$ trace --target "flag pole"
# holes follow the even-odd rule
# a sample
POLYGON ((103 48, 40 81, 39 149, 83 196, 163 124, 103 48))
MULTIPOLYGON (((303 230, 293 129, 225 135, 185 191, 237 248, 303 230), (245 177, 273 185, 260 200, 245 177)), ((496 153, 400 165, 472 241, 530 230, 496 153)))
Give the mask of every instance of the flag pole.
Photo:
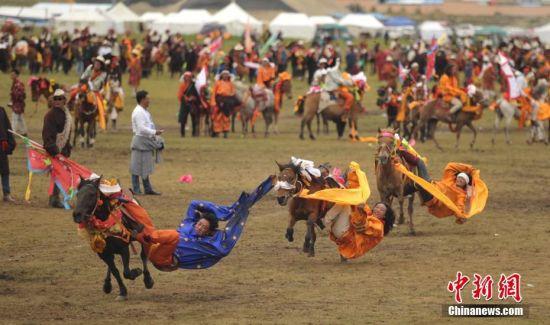
POLYGON ((21 138, 24 142, 29 144, 33 146, 36 149, 45 151, 44 147, 40 144, 38 142, 34 141, 27 137, 16 132, 11 129, 8 129, 8 132, 12 133, 12 134, 21 138))

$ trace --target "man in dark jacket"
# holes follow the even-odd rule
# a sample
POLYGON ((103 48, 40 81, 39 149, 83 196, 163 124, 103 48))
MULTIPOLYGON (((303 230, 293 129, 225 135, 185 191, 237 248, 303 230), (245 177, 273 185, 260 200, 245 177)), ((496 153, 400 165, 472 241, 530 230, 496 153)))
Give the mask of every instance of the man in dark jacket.
MULTIPOLYGON (((52 108, 45 114, 42 135, 44 149, 53 157, 60 156, 69 157, 71 152, 70 138, 71 134, 72 118, 70 113, 66 107, 66 101, 65 92, 61 89, 57 89, 54 93, 52 99, 52 108)), ((64 208, 64 207, 59 198, 59 189, 55 186, 53 192, 49 200, 49 205, 56 208, 64 208)))
POLYGON ((8 155, 11 155, 16 145, 13 135, 7 130, 11 130, 11 125, 6 112, 4 108, 0 106, 0 172, 3 194, 3 202, 15 202, 15 200, 11 197, 10 193, 9 172, 9 164, 8 155))

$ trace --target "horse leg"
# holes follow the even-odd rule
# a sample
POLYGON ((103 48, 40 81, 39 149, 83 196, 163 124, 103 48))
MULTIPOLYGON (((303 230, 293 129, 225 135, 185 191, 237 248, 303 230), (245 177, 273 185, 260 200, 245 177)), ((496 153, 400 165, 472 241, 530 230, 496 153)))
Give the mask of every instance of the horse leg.
POLYGON ((399 224, 403 224, 404 222, 404 198, 403 193, 400 193, 399 197, 398 195, 399 211, 400 215, 399 216, 398 222, 399 224))
POLYGON ((304 118, 302 118, 301 123, 301 125, 299 137, 302 140, 304 140, 304 127, 306 123, 304 118))
POLYGON ((409 216, 409 234, 411 235, 415 235, 416 233, 414 228, 413 217, 413 213, 414 205, 413 207, 414 199, 414 193, 410 195, 408 202, 408 207, 407 211, 409 216))
POLYGON ((111 272, 109 267, 107 267, 107 272, 106 276, 104 280, 103 291, 106 295, 107 294, 111 293, 112 289, 111 278, 111 272))
POLYGON ((309 136, 311 140, 315 140, 316 139, 312 131, 311 124, 312 121, 310 119, 307 123, 308 133, 309 131, 309 136))
POLYGON ((317 130, 317 136, 319 136, 320 132, 320 117, 319 115, 321 114, 317 113, 316 114, 317 130))
POLYGON ((432 140, 435 144, 438 150, 439 149, 442 153, 443 151, 443 149, 438 142, 435 137, 435 131, 437 124, 437 123, 430 122, 428 126, 428 137, 431 137, 432 140))
POLYGON ((504 132, 505 130, 505 136, 506 142, 508 145, 512 143, 511 142, 509 132, 510 125, 512 121, 512 115, 505 120, 504 132))
POLYGON ((119 296, 115 299, 118 300, 127 300, 127 289, 114 262, 114 255, 112 254, 104 255, 102 254, 98 254, 102 260, 106 263, 108 267, 110 272, 115 278, 118 284, 119 288, 119 296))
POLYGON ((310 218, 308 218, 307 223, 307 230, 309 234, 309 244, 308 257, 314 257, 315 255, 315 240, 316 242, 315 222, 316 216, 310 215, 310 218))
POLYGON ((296 221, 295 217, 291 214, 289 219, 289 223, 286 232, 285 237, 289 242, 293 242, 294 240, 294 236, 293 238, 294 232, 294 227, 296 223, 296 221))
POLYGON ((462 127, 464 126, 464 123, 460 121, 458 121, 456 127, 456 138, 455 149, 458 149, 459 145, 459 141, 461 134, 462 127))
POLYGON ((120 255, 122 260, 123 266, 123 272, 124 278, 131 280, 135 280, 136 278, 142 274, 142 270, 138 268, 132 269, 130 269, 129 262, 129 258, 130 256, 128 246, 126 246, 122 251, 120 255))
POLYGON ((498 113, 495 113, 495 119, 493 125, 493 129, 492 140, 491 140, 493 147, 496 143, 496 135, 499 127, 500 121, 500 117, 499 119, 498 113))
POLYGON ((143 265, 144 284, 146 289, 151 289, 154 285, 154 281, 150 274, 149 270, 148 269, 148 265, 147 261, 148 261, 145 249, 142 244, 142 247, 140 255, 143 265))
POLYGON ((477 135, 477 131, 470 120, 466 124, 467 127, 471 130, 472 130, 473 134, 473 138, 471 143, 470 144, 470 149, 473 149, 476 141, 477 135))

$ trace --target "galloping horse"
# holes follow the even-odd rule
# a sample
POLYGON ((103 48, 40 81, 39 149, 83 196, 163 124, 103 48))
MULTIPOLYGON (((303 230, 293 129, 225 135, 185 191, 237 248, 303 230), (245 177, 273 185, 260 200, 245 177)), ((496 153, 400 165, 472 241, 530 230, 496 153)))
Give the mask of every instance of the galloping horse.
MULTIPOLYGON (((336 103, 328 106, 322 110, 320 114, 324 120, 330 120, 336 123, 338 136, 339 140, 343 136, 346 124, 346 119, 342 119, 346 114, 350 114, 347 119, 351 125, 357 126, 358 115, 361 109, 360 105, 355 99, 349 113, 347 112, 343 105, 343 100, 338 99, 336 103)), ((311 124, 313 120, 317 115, 319 110, 319 106, 321 102, 321 92, 315 92, 306 95, 303 105, 304 105, 304 113, 302 117, 301 124, 300 139, 304 139, 304 128, 307 124, 310 140, 316 140, 311 129, 311 124)))
MULTIPOLYGON (((375 160, 375 171, 377 182, 377 186, 381 200, 391 206, 394 197, 398 199, 400 210, 400 215, 398 221, 399 225, 404 223, 404 202, 406 194, 406 190, 414 189, 412 182, 396 169, 394 165, 394 159, 407 167, 407 163, 396 153, 397 148, 395 142, 394 137, 397 132, 393 128, 378 129, 378 148, 375 160)), ((409 223, 409 234, 415 234, 413 219, 413 212, 414 192, 409 197, 408 207, 409 223)))
POLYGON ((300 198, 296 196, 304 189, 308 189, 310 194, 326 188, 327 186, 322 178, 314 178, 310 181, 306 179, 301 175, 299 167, 291 163, 284 165, 277 163, 280 172, 277 178, 278 184, 285 184, 277 189, 277 200, 280 206, 286 206, 289 199, 291 199, 289 209, 290 217, 288 227, 286 231, 285 238, 290 242, 294 242, 294 227, 296 222, 304 219, 307 223, 307 230, 303 246, 303 252, 308 253, 309 258, 315 256, 315 243, 316 239, 315 224, 322 226, 321 219, 328 210, 332 206, 323 201, 300 198))
POLYGON ((107 274, 104 280, 103 289, 104 293, 108 294, 112 291, 111 278, 111 273, 115 278, 119 287, 119 295, 116 300, 127 300, 127 289, 114 262, 114 255, 120 255, 122 260, 124 278, 131 280, 137 279, 143 272, 144 278, 144 284, 147 289, 153 288, 154 282, 147 267, 147 256, 143 246, 140 255, 143 265, 143 271, 139 268, 130 269, 129 264, 130 253, 129 252, 129 246, 132 239, 131 233, 140 232, 143 228, 143 226, 123 213, 120 221, 116 222, 114 226, 107 229, 99 229, 97 225, 112 224, 114 217, 109 198, 102 193, 99 188, 100 178, 93 180, 80 180, 76 197, 76 205, 73 214, 73 218, 74 222, 82 225, 91 233, 103 238, 105 245, 103 249, 95 250, 100 258, 104 261, 107 266, 107 274), (121 232, 112 231, 115 228, 121 232))
POLYGON ((98 115, 97 97, 85 86, 80 88, 75 100, 75 131, 73 141, 73 146, 76 146, 76 139, 78 135, 82 149, 85 145, 89 148, 93 146, 95 142, 96 128, 96 118, 98 115), (86 124, 86 131, 83 129, 86 124))
POLYGON ((472 123, 474 120, 478 119, 481 114, 482 110, 488 106, 488 101, 480 90, 476 90, 472 97, 468 99, 466 104, 463 108, 457 115, 454 122, 449 111, 449 105, 440 98, 433 99, 428 101, 419 109, 418 116, 418 121, 412 133, 412 138, 416 138, 418 131, 428 126, 427 137, 433 140, 439 150, 443 150, 435 138, 435 132, 438 121, 449 123, 449 127, 452 132, 456 132, 456 141, 455 148, 458 148, 462 127, 465 126, 472 130, 474 136, 469 148, 473 148, 477 137, 477 132, 472 123), (470 110, 469 107, 479 107, 475 110, 470 110), (452 123, 456 123, 456 126, 453 127, 452 123))

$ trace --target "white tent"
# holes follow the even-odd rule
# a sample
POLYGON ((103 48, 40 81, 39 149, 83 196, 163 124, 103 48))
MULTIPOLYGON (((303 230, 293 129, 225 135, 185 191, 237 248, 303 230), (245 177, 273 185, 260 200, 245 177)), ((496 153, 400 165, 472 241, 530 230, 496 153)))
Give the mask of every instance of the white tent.
POLYGON ((550 44, 550 23, 549 23, 545 25, 534 29, 534 32, 535 34, 543 43, 550 44))
POLYGON ((448 32, 446 28, 440 23, 436 21, 426 21, 419 25, 419 31, 420 35, 423 40, 428 41, 432 39, 432 38, 436 38, 437 39, 448 32))
POLYGON ((163 19, 165 16, 163 13, 159 12, 147 12, 140 16, 140 21, 144 24, 145 28, 152 28, 152 25, 155 21, 163 19))
POLYGON ((277 33, 281 32, 284 38, 292 38, 297 39, 312 40, 315 34, 316 27, 309 19, 307 15, 300 13, 285 13, 283 12, 273 19, 269 25, 269 29, 271 33, 277 33))
POLYGON ((152 29, 158 32, 163 32, 167 29, 174 33, 189 34, 198 34, 204 25, 214 21, 208 11, 200 9, 184 9, 177 13, 173 13, 169 14, 163 18, 156 20, 152 25, 152 29))
POLYGON ((137 29, 137 24, 140 20, 139 16, 137 15, 122 2, 118 2, 117 4, 104 13, 111 20, 116 22, 114 30, 118 33, 122 33, 128 30, 133 30, 137 29))
POLYGON ((329 16, 312 16, 308 18, 310 19, 310 21, 317 26, 322 25, 337 24, 337 22, 333 17, 329 16))
POLYGON ((10 6, 0 6, 0 18, 11 18, 18 19, 22 21, 37 21, 44 22, 48 21, 52 16, 44 9, 28 7, 10 6))
POLYGON ((372 34, 383 29, 384 25, 376 18, 372 15, 368 14, 348 14, 342 18, 339 22, 339 24, 347 27, 350 33, 356 36, 362 33, 368 32, 372 34))
POLYGON ((63 14, 60 16, 55 18, 54 22, 55 30, 58 32, 62 32, 66 31, 72 33, 76 29, 82 30, 87 27, 91 33, 102 35, 107 34, 108 30, 115 27, 116 23, 101 13, 96 11, 75 11, 63 14))
POLYGON ((262 23, 243 9, 240 6, 233 2, 231 3, 219 11, 212 17, 214 22, 216 22, 225 25, 227 31, 233 35, 238 36, 242 35, 248 23, 250 26, 252 31, 257 32, 261 32, 262 27, 262 23))
POLYGON ((31 8, 46 10, 46 11, 50 17, 54 17, 59 16, 66 13, 78 11, 84 11, 88 12, 93 11, 98 11, 105 12, 113 6, 110 4, 88 3, 60 3, 44 2, 34 4, 31 8))

